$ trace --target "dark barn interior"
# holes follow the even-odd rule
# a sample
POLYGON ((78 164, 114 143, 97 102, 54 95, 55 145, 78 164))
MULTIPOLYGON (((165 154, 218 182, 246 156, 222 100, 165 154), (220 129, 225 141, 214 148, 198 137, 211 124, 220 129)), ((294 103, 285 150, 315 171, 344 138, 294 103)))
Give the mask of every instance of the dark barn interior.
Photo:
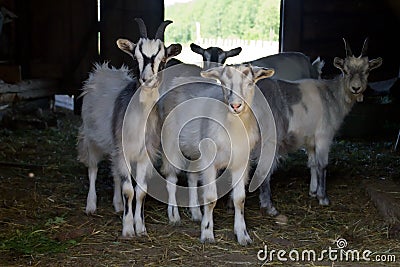
MULTIPOLYGON (((139 39, 139 31, 133 17, 143 17, 151 36, 164 18, 164 0, 101 0, 99 22, 98 17, 98 4, 96 0, 0 0, 0 6, 12 13, 3 13, 8 23, 3 22, 0 42, 0 266, 196 266, 255 266, 264 264, 257 257, 257 253, 266 246, 277 249, 311 249, 322 250, 334 245, 337 238, 345 238, 352 249, 369 249, 376 255, 396 255, 400 261, 400 200, 400 147, 400 39, 396 37, 400 24, 400 0, 329 0, 281 0, 280 51, 300 51, 312 58, 321 57, 326 63, 323 70, 323 78, 329 79, 340 73, 333 65, 333 57, 346 57, 342 37, 349 42, 355 55, 359 55, 365 37, 369 38, 368 57, 384 59, 382 66, 371 72, 363 103, 357 103, 345 120, 336 138, 330 154, 328 189, 332 199, 332 206, 322 207, 307 196, 309 173, 304 154, 300 152, 293 155, 281 166, 271 184, 276 204, 289 220, 283 224, 259 213, 257 193, 251 193, 246 204, 246 221, 254 243, 244 248, 235 243, 232 229, 233 217, 224 210, 223 203, 215 213, 217 243, 204 245, 199 242, 199 224, 190 221, 190 214, 183 210, 183 222, 178 226, 169 225, 165 204, 146 198, 146 220, 149 236, 125 240, 119 239, 121 215, 115 213, 111 205, 113 183, 107 162, 100 166, 97 190, 99 211, 93 216, 86 216, 84 209, 88 187, 87 170, 76 158, 76 140, 80 119, 80 90, 95 62, 107 61, 115 67, 132 64, 132 59, 116 47, 116 40, 121 37, 134 41, 139 39), (75 95, 74 111, 52 108, 55 95, 75 95)), ((389 266, 396 263, 353 262, 353 264, 389 266)), ((326 260, 317 263, 322 266, 333 266, 333 261, 326 260)), ((312 262, 291 263, 297 266, 314 266, 312 262)))

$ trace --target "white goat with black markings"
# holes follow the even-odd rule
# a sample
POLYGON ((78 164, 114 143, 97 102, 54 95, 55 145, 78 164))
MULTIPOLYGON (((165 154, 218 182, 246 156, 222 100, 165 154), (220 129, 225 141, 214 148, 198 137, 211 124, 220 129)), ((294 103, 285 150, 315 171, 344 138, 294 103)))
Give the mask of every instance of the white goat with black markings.
MULTIPOLYGON (((363 93, 367 87, 369 72, 382 64, 382 58, 369 60, 366 54, 368 38, 366 39, 359 57, 354 57, 347 42, 344 40, 346 52, 345 59, 334 57, 334 66, 342 71, 341 75, 331 80, 325 80, 307 79, 295 82, 266 79, 262 80, 257 84, 270 105, 275 120, 277 135, 277 151, 274 164, 260 188, 260 205, 262 210, 271 215, 277 215, 278 213, 271 201, 270 176, 276 168, 280 157, 299 148, 305 148, 308 156, 308 165, 311 171, 311 176, 309 194, 313 197, 317 197, 320 205, 329 205, 330 201, 326 193, 326 168, 328 164, 328 154, 334 137, 345 117, 349 113, 355 102, 363 102, 363 93)), ((267 166, 263 165, 264 160, 260 158, 259 167, 255 175, 262 173, 267 173, 267 166)))
POLYGON ((252 112, 255 84, 258 80, 272 76, 274 70, 247 65, 238 65, 236 66, 222 66, 209 69, 201 72, 201 76, 220 81, 221 85, 213 83, 204 79, 175 79, 175 84, 163 99, 166 110, 162 133, 163 159, 162 173, 166 176, 169 199, 169 211, 170 221, 178 220, 180 219, 175 197, 177 178, 177 173, 189 163, 188 184, 192 191, 190 192, 191 210, 193 219, 201 219, 201 214, 197 197, 197 188, 198 176, 200 175, 203 186, 203 198, 204 212, 201 224, 201 242, 214 242, 213 223, 213 211, 218 197, 217 192, 216 178, 218 170, 225 169, 229 170, 231 175, 232 195, 235 211, 234 231, 240 244, 245 245, 253 242, 247 232, 244 216, 245 188, 248 179, 249 161, 250 153, 259 138, 259 130, 257 122, 252 112), (187 158, 192 159, 190 163, 185 162, 187 158), (213 140, 212 144, 205 140, 213 140))
MULTIPOLYGON (((213 67, 219 66, 224 64, 227 58, 232 57, 238 55, 242 51, 241 47, 234 48, 230 50, 226 51, 221 48, 217 47, 209 47, 205 49, 198 45, 191 42, 190 46, 191 50, 196 53, 201 55, 203 59, 203 63, 202 70, 206 70, 213 67)), ((180 64, 188 64, 182 62, 179 60, 174 58, 167 62, 167 67, 174 66, 180 64)))
POLYGON ((191 43, 190 47, 192 51, 196 53, 201 55, 203 59, 203 69, 206 70, 213 67, 219 66, 225 64, 227 58, 231 57, 236 56, 242 51, 242 47, 237 47, 226 51, 221 48, 217 47, 209 47, 205 49, 198 45, 197 44, 191 43))
POLYGON ((159 97, 159 88, 162 81, 162 76, 160 71, 164 69, 167 59, 180 53, 181 45, 173 44, 167 48, 164 46, 163 39, 165 27, 173 21, 163 21, 158 29, 154 39, 148 39, 146 27, 142 19, 136 18, 140 31, 140 38, 137 44, 125 39, 120 39, 116 42, 119 48, 133 57, 138 63, 138 77, 132 77, 129 73, 128 69, 124 67, 120 69, 110 68, 106 65, 97 65, 95 70, 91 73, 83 88, 82 125, 79 132, 78 149, 80 160, 88 166, 90 185, 87 201, 86 214, 94 213, 96 209, 96 197, 95 182, 97 175, 97 163, 106 155, 111 156, 114 181, 114 206, 117 211, 124 210, 122 236, 128 238, 135 235, 135 226, 137 235, 146 234, 143 210, 143 200, 147 189, 146 173, 150 164, 147 154, 154 156, 159 145, 159 135, 156 129, 158 125, 158 113, 155 104, 159 97), (136 192, 136 210, 133 218, 132 202, 136 192), (131 174, 136 178, 136 186, 134 191, 131 178, 131 174), (133 97, 137 91, 139 97, 133 97), (137 172, 132 173, 132 169, 137 172))

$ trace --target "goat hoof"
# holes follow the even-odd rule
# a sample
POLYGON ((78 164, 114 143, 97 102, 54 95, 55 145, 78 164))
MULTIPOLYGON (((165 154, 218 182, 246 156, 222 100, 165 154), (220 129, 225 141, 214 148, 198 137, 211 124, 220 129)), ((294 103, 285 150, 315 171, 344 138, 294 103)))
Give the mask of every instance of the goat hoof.
POLYGON ((121 202, 122 203, 114 204, 114 209, 116 213, 119 213, 123 211, 124 210, 123 207, 123 203, 121 202))
POLYGON ((207 234, 202 233, 201 236, 201 240, 200 238, 201 243, 215 243, 214 235, 212 233, 210 234, 207 233, 207 234))
POLYGON ((181 219, 178 213, 177 216, 175 213, 175 216, 169 216, 169 224, 172 225, 180 225, 181 221, 181 219))
POLYGON ((318 198, 319 202, 320 205, 322 206, 326 206, 330 205, 330 201, 329 201, 328 197, 324 197, 322 198, 318 198))
POLYGON ((133 226, 132 227, 128 227, 123 229, 122 235, 122 239, 131 239, 135 236, 135 232, 133 226))
POLYGON ((317 192, 315 191, 309 191, 309 196, 313 198, 317 197, 317 192))
POLYGON ((175 216, 169 216, 169 224, 172 225, 180 225, 181 221, 180 215, 177 213, 175 213, 175 216))
POLYGON ((146 228, 144 224, 141 222, 138 222, 136 223, 135 224, 136 235, 138 236, 146 236, 147 234, 146 228))
POLYGON ((252 243, 253 242, 252 240, 246 231, 245 232, 245 233, 240 236, 238 234, 237 237, 238 243, 243 246, 246 246, 252 243))
POLYGON ((139 237, 148 236, 146 229, 145 229, 141 231, 136 231, 136 235, 139 237))
POLYGON ((192 221, 196 221, 198 222, 202 220, 202 214, 200 208, 192 208, 191 211, 191 217, 192 221))
POLYGON ((181 220, 179 213, 178 207, 174 206, 168 206, 168 211, 169 223, 173 225, 179 225, 181 220))
POLYGON ((275 207, 269 208, 265 207, 261 207, 260 210, 261 215, 264 216, 270 216, 274 217, 278 215, 279 215, 279 213, 276 209, 275 207))
POLYGON ((96 211, 96 203, 87 203, 86 208, 86 214, 89 215, 94 214, 96 211))
POLYGON ((96 213, 96 209, 92 210, 91 208, 89 211, 87 208, 85 213, 88 215, 94 215, 96 213))

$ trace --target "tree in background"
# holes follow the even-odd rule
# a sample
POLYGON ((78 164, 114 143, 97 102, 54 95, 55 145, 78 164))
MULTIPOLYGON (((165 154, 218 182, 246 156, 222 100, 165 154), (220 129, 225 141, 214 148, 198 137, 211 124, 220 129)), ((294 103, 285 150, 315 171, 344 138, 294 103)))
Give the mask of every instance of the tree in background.
POLYGON ((279 38, 280 0, 248 0, 244 1, 238 0, 219 0, 215 1, 203 0, 194 0, 186 3, 179 3, 165 7, 165 18, 170 19, 174 21, 174 27, 167 28, 166 35, 166 41, 186 43, 195 41, 196 37, 196 22, 199 22, 201 26, 201 38, 230 38, 252 40, 264 40, 277 41, 279 38))

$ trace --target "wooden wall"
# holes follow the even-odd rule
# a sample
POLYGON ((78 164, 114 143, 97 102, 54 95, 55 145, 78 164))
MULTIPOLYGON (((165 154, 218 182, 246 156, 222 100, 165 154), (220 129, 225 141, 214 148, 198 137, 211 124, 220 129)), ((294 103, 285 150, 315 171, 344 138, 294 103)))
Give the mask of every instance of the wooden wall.
POLYGON ((397 77, 399 72, 400 52, 400 42, 398 37, 400 22, 400 1, 396 0, 331 0, 327 1, 315 0, 282 0, 281 42, 280 47, 281 51, 302 51, 313 59, 320 55, 326 62, 324 73, 329 74, 339 73, 332 65, 334 56, 345 57, 345 52, 342 38, 346 38, 350 44, 354 54, 359 56, 364 39, 369 36, 369 42, 368 57, 374 58, 379 56, 383 58, 383 66, 371 72, 370 81, 381 80, 397 77))
POLYGON ((82 80, 86 78, 88 70, 92 67, 92 63, 97 57, 97 0, 59 0, 55 1, 51 0, 16 0, 16 6, 19 17, 17 21, 18 28, 17 37, 18 53, 16 61, 22 66, 22 70, 23 78, 27 79, 34 78, 53 78, 62 80, 63 84, 80 87, 82 80))
MULTIPOLYGON (((115 43, 118 38, 127 38, 135 42, 138 38, 138 28, 133 17, 142 17, 148 26, 149 36, 153 35, 164 16, 164 0, 101 0, 101 22, 97 22, 97 0, 3 0, 13 7, 18 17, 15 24, 16 32, 14 36, 14 61, 22 66, 23 79, 36 78, 58 78, 69 86, 80 87, 83 80, 87 78, 88 72, 95 61, 108 61, 116 67, 124 63, 129 65, 132 61, 130 57, 118 49, 115 43), (100 32, 100 56, 98 52, 98 32, 100 32)), ((302 51, 313 59, 320 55, 326 62, 324 71, 327 75, 339 72, 332 66, 334 56, 344 57, 343 36, 349 41, 355 54, 359 54, 365 36, 370 37, 369 49, 369 57, 383 57, 383 66, 371 73, 371 80, 382 80, 398 75, 400 58, 400 43, 397 38, 400 14, 400 0, 331 0, 327 1, 315 0, 282 0, 281 51, 302 51)))
POLYGON ((163 0, 130 0, 102 0, 101 3, 100 45, 101 49, 101 60, 109 60, 112 65, 119 66, 122 64, 130 64, 132 61, 131 57, 117 48, 116 41, 119 38, 126 38, 136 43, 139 37, 139 32, 137 24, 134 19, 136 17, 141 17, 144 21, 147 27, 148 37, 154 37, 156 31, 161 22, 164 20, 164 5, 163 0))
POLYGON ((40 78, 51 78, 60 79, 65 88, 79 89, 83 81, 88 77, 88 73, 92 68, 94 62, 108 61, 115 66, 119 66, 124 63, 129 64, 132 59, 117 48, 116 43, 117 38, 127 38, 136 43, 139 36, 137 24, 134 20, 135 17, 142 17, 147 25, 149 36, 153 36, 164 15, 164 9, 163 0, 146 1, 142 0, 101 0, 100 22, 98 21, 97 6, 97 0, 15 0, 16 12, 19 16, 17 23, 17 51, 15 61, 22 66, 23 79, 40 78), (99 50, 98 35, 100 31, 100 55, 99 50))

